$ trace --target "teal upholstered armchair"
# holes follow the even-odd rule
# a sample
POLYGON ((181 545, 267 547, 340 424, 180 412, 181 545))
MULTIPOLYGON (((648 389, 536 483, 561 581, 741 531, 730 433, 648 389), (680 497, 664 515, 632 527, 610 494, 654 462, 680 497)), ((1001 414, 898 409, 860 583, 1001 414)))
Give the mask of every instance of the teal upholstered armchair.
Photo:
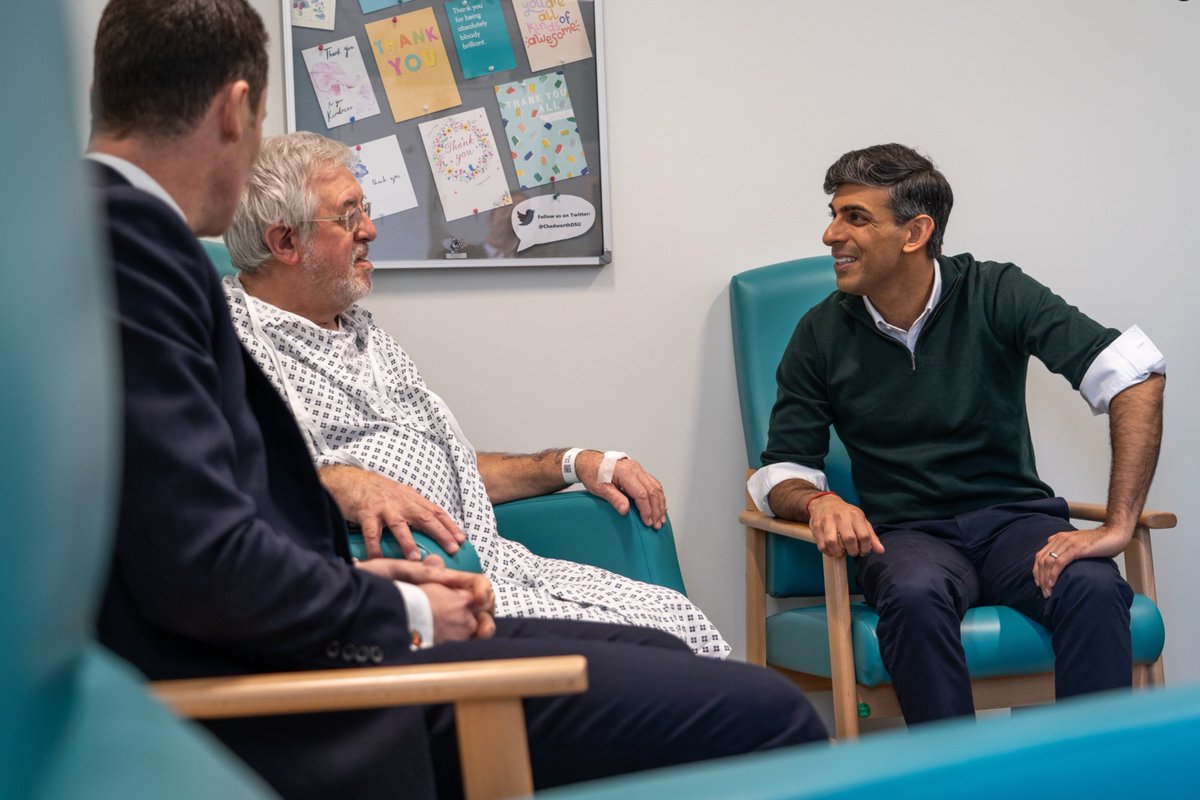
MULTIPOLYGON (((747 529, 747 598, 748 660, 773 666, 809 690, 833 690, 837 737, 857 736, 859 718, 901 714, 880 656, 875 630, 878 617, 867 604, 850 601, 857 588, 846 559, 820 555, 807 526, 766 516, 749 505, 739 518, 747 529), (813 598, 812 604, 767 616, 765 596, 813 598)), ((832 259, 826 256, 785 262, 742 272, 732 279, 730 293, 736 371, 748 467, 757 469, 765 446, 770 413, 776 397, 775 372, 790 335, 802 314, 835 289, 832 259)), ((1053 654, 1047 630, 1008 606, 970 608, 961 627, 977 708, 1003 708, 1053 701, 1053 654)), ((1137 595, 1131 612, 1136 685, 1163 684, 1161 656, 1165 634, 1156 599, 1149 530, 1175 526, 1172 513, 1143 512, 1134 538, 1125 554, 1126 576, 1137 595)), ((847 453, 833 432, 825 469, 831 488, 854 503, 856 499, 847 453)), ((1103 521, 1103 506, 1070 503, 1072 518, 1088 521, 1103 521)))
POLYGON ((266 786, 203 731, 173 716, 149 697, 143 677, 94 641, 93 626, 108 565, 119 468, 119 415, 115 329, 110 312, 112 288, 81 160, 73 111, 81 94, 69 83, 70 60, 46 42, 67 42, 62 2, 50 0, 7 8, 6 29, 14 32, 6 57, 23 66, 20 75, 0 83, 0 105, 22 111, 0 129, 0 174, 5 175, 5 191, 0 192, 0 239, 4 247, 5 285, 0 294, 0 439, 7 449, 0 470, 4 556, 0 563, 0 798, 255 798, 272 796, 266 786))
POLYGON ((532 790, 521 702, 523 697, 579 692, 586 687, 586 661, 578 656, 409 667, 323 671, 151 684, 94 639, 94 620, 109 562, 120 466, 119 385, 111 276, 79 154, 67 58, 44 43, 67 41, 61 1, 18 4, 7 12, 11 30, 22 32, 6 46, 25 74, 0 83, 3 107, 22 110, 20 122, 0 130, 0 169, 10 190, 0 193, 0 237, 10 269, 0 300, 0 438, 9 450, 0 467, 5 557, 0 563, 0 798, 262 798, 274 796, 268 787, 201 728, 174 715, 151 695, 182 714, 198 717, 241 716, 444 702, 455 702, 467 797, 507 797, 532 790))

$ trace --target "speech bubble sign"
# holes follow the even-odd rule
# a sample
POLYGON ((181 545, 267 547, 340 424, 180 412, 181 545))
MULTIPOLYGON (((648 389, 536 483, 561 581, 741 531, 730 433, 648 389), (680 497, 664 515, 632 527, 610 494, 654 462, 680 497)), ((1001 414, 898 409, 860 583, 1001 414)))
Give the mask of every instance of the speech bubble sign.
POLYGON ((590 201, 578 196, 560 194, 556 196, 546 195, 531 197, 514 206, 511 216, 512 227, 519 240, 518 253, 532 246, 577 237, 589 231, 595 222, 596 212, 594 206, 590 201))

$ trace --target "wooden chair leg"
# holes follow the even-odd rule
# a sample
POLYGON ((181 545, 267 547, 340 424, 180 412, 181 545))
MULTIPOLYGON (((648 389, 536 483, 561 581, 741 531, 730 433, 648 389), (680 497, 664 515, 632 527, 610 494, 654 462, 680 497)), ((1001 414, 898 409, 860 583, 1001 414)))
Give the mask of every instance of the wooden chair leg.
POLYGON ((746 662, 762 666, 766 664, 765 619, 766 613, 765 591, 766 545, 766 533, 758 529, 747 527, 745 543, 746 553, 746 662))
MULTIPOLYGON (((1134 535, 1124 554, 1126 576, 1132 590, 1146 596, 1157 605, 1156 581, 1154 572, 1150 530, 1147 526, 1139 525, 1135 529, 1134 535)), ((1157 660, 1145 668, 1144 683, 1151 686, 1165 686, 1165 675, 1161 655, 1157 660)))
POLYGON ((840 740, 857 738, 859 731, 857 708, 857 691, 853 658, 848 581, 845 559, 823 556, 823 562, 826 596, 826 604, 836 736, 840 740))
POLYGON ((534 790, 522 702, 518 697, 494 700, 462 701, 455 703, 456 724, 464 789, 467 800, 492 800, 500 798, 531 795, 534 790))

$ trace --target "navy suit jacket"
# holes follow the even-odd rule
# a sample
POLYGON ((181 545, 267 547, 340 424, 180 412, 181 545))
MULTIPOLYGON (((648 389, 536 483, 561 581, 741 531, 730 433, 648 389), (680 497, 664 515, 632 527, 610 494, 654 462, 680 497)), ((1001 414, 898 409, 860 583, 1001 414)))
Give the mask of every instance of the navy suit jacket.
POLYGON ((355 569, 350 563, 344 520, 320 483, 290 411, 237 340, 215 270, 188 225, 160 199, 131 186, 113 170, 98 166, 99 191, 105 207, 115 269, 124 375, 124 470, 114 559, 99 622, 100 639, 152 679, 402 662, 410 656, 407 617, 401 594, 391 582, 355 569))

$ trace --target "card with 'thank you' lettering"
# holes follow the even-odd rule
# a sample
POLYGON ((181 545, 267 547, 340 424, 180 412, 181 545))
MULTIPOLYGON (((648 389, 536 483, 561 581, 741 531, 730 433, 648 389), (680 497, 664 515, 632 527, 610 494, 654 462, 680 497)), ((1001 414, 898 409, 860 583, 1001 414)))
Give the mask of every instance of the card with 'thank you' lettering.
POLYGON ((512 202, 503 168, 484 109, 477 108, 418 125, 445 217, 449 221, 508 205, 512 202))
POLYGON ((303 57, 327 128, 333 128, 350 122, 379 114, 380 109, 365 66, 357 40, 352 36, 304 50, 303 57))
POLYGON ((394 118, 397 123, 461 105, 461 100, 448 57, 443 38, 432 8, 420 10, 382 19, 365 26, 367 41, 375 59, 394 118))
POLYGON ((560 70, 535 76, 528 79, 497 85, 494 89, 519 185, 523 189, 555 183, 582 175, 587 175, 589 171, 564 73, 560 70))

